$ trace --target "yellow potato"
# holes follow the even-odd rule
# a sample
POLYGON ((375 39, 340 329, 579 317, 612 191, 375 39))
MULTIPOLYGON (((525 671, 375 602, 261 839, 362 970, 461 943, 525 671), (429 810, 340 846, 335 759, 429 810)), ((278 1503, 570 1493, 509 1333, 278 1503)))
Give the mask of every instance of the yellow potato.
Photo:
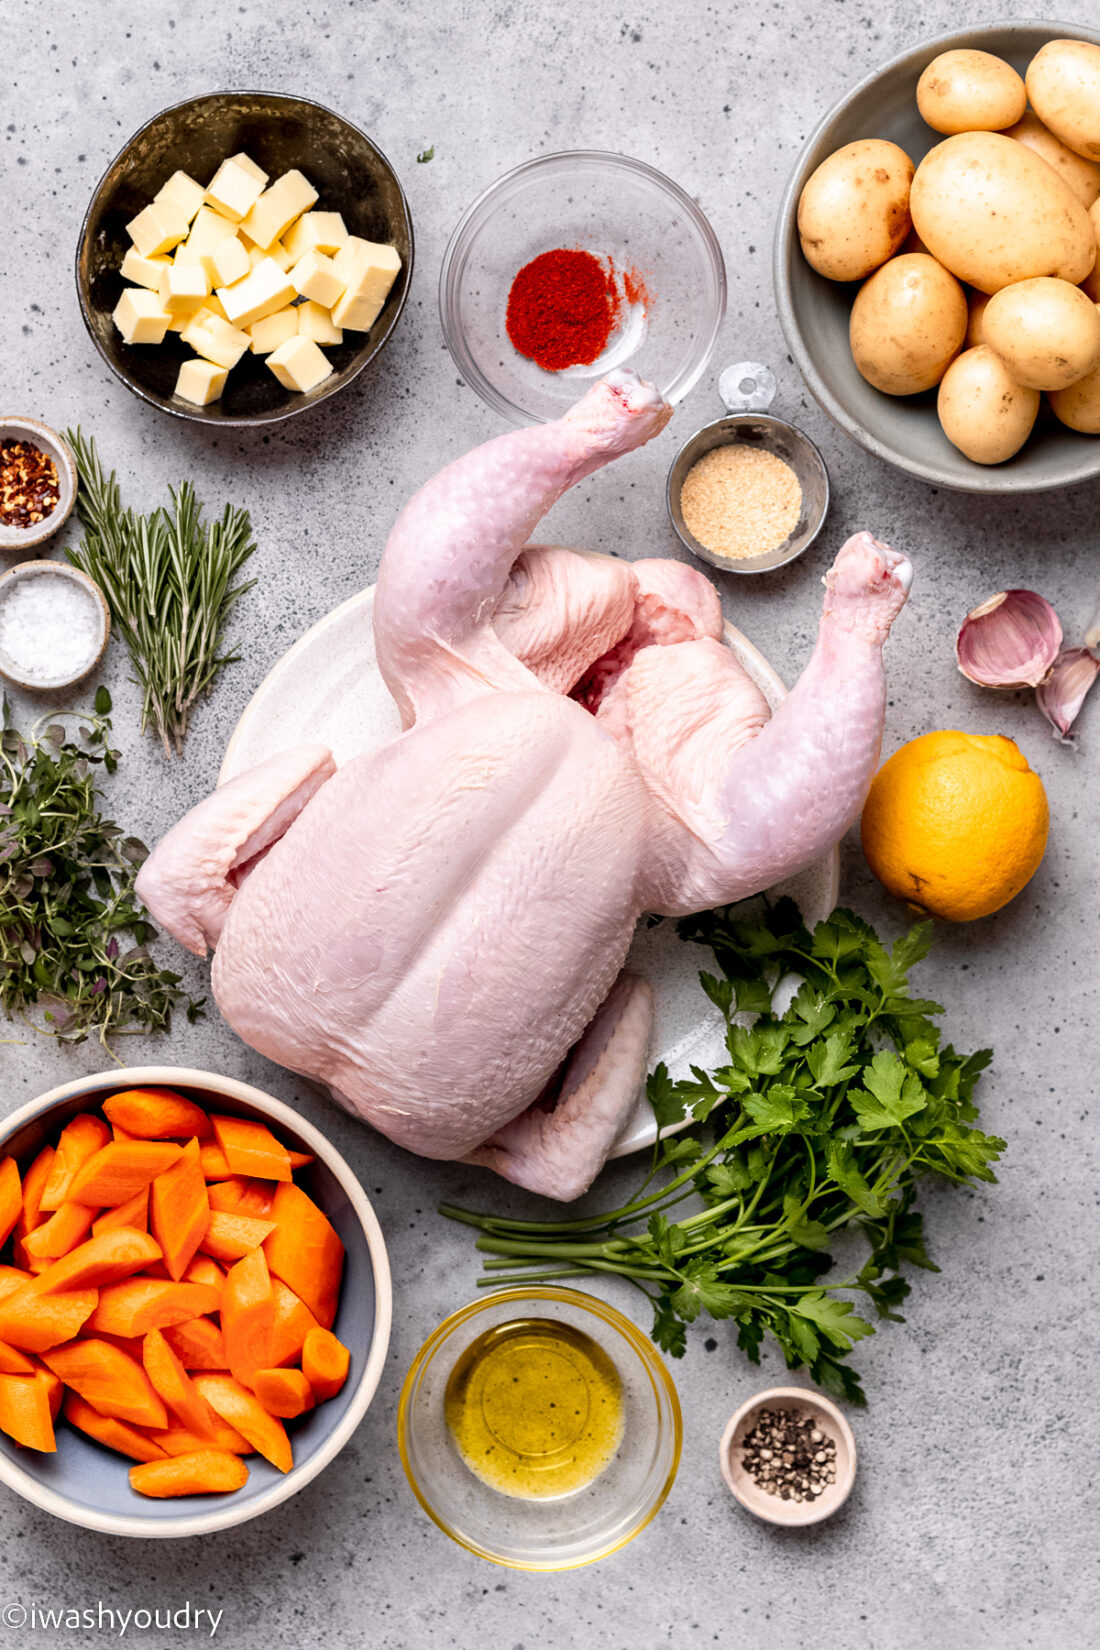
POLYGON ((797 219, 802 250, 808 262, 819 273, 834 281, 862 280, 892 256, 910 230, 909 189, 914 172, 913 163, 901 148, 885 140, 869 139, 848 144, 827 158, 808 179, 799 201, 797 219))
POLYGON ((908 396, 936 385, 964 341, 967 324, 967 304, 961 285, 934 258, 926 254, 904 254, 889 261, 866 281, 855 298, 850 321, 850 342, 856 366, 865 379, 886 394, 908 396))
POLYGON ((1100 433, 1100 365, 1070 387, 1050 394, 1049 399, 1051 408, 1057 418, 1070 428, 1082 433, 1095 435, 1100 433))
POLYGON ((1040 120, 1062 143, 1087 160, 1100 160, 1100 46, 1074 40, 1054 40, 1042 47, 1027 69, 1026 86, 1031 103, 1040 120))
POLYGON ((1100 311, 1080 288, 1061 280, 1044 276, 1005 287, 989 299, 982 321, 983 340, 1000 358, 1016 382, 1032 389, 1053 391, 1064 389, 1081 379, 1100 361, 1100 311))
POLYGON ((1096 239, 1086 210, 1046 161, 1021 144, 997 132, 972 132, 949 137, 932 149, 918 167, 909 195, 914 227, 935 258, 960 279, 990 294, 1011 283, 1041 275, 1054 275, 1076 284, 1085 279, 1096 259, 1096 239))
POLYGON ((1090 272, 1080 284, 1081 288, 1092 301, 1100 304, 1100 201, 1096 201, 1089 210, 1089 216, 1097 246, 1097 260, 1090 272))
POLYGON ((937 399, 937 410, 946 438, 975 463, 1000 464, 1015 454, 1025 443, 1035 422, 1040 402, 1039 392, 1016 384, 997 355, 988 346, 982 345, 966 350, 950 364, 941 382, 937 399))
POLYGON ((953 49, 940 54, 925 69, 919 78, 916 95, 919 112, 926 123, 941 133, 952 134, 981 130, 998 131, 1019 121, 1026 107, 1027 96, 1023 79, 1007 62, 993 55, 976 49, 953 49))
POLYGON ((983 320, 985 310, 990 301, 990 295, 972 289, 968 297, 968 309, 969 313, 965 344, 967 350, 986 341, 983 335, 983 320))
POLYGON ((1100 195, 1100 162, 1091 162, 1076 154, 1049 131, 1032 111, 1028 110, 1019 122, 1003 134, 1023 144, 1051 165, 1085 208, 1089 209, 1100 195))

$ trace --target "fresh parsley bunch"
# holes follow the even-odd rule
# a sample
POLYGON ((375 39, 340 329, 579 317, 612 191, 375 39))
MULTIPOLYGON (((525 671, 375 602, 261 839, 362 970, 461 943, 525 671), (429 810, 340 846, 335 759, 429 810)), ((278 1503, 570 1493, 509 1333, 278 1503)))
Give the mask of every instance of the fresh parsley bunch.
POLYGON ((881 1318, 904 1322, 897 1309, 911 1291, 902 1270, 909 1265, 934 1271, 914 1204, 919 1176, 931 1174, 962 1183, 996 1180, 992 1167, 1006 1146, 976 1128, 975 1082, 992 1057, 989 1049, 965 1056, 940 1043, 939 1004, 909 995, 907 973, 930 949, 931 923, 916 926, 888 951, 868 924, 843 908, 809 933, 792 901, 782 900, 754 922, 722 909, 687 918, 678 925, 682 937, 711 947, 723 975, 700 974, 702 987, 727 1020, 728 1065, 675 1083, 660 1064, 648 1079, 647 1093, 661 1128, 691 1118, 689 1130, 659 1142, 648 1179, 629 1203, 605 1214, 556 1223, 526 1223, 444 1207, 441 1212, 478 1227, 489 1286, 611 1273, 630 1278, 653 1301, 653 1339, 673 1357, 685 1352, 685 1326, 701 1313, 737 1320, 739 1345, 755 1363, 766 1331, 776 1339, 791 1369, 806 1365, 819 1386, 855 1402, 865 1402, 857 1374, 842 1360, 874 1327, 841 1292, 861 1291, 881 1318), (870 1251, 860 1270, 832 1279, 831 1243, 850 1227, 862 1232, 870 1251), (775 1007, 779 983, 798 986, 785 1010, 775 1007))

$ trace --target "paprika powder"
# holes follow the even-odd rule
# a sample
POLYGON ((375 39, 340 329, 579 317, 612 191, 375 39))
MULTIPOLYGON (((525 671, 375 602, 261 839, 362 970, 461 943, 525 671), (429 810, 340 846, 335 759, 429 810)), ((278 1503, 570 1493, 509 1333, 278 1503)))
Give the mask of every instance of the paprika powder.
POLYGON ((558 248, 541 254, 518 270, 509 290, 506 320, 507 335, 516 350, 547 371, 558 371, 574 365, 589 365, 599 358, 618 322, 621 301, 613 265, 583 250, 558 248))

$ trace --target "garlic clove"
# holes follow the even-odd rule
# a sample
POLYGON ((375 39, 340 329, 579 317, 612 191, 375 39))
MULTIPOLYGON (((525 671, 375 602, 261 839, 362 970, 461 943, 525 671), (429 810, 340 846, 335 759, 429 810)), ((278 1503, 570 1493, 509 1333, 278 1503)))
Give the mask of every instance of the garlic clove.
POLYGON ((1100 670, 1100 657, 1086 646, 1064 650, 1060 653, 1048 678, 1036 688, 1036 700, 1040 709, 1051 724, 1055 737, 1068 744, 1074 743, 1070 729, 1100 670))
POLYGON ((1039 685, 1050 672, 1059 654, 1063 638, 1062 627, 1052 606, 1042 597, 1033 591, 1016 589, 999 593, 969 612, 957 635, 956 652, 960 672, 980 686, 1008 689, 1039 685))

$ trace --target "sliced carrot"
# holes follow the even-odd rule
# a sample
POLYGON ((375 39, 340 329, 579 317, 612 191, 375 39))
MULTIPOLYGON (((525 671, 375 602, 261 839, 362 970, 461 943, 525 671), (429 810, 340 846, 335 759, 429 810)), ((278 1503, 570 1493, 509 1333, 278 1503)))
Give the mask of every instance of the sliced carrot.
POLYGON ((0 1265, 0 1300, 17 1291, 33 1279, 33 1274, 26 1269, 14 1266, 0 1265))
POLYGON ((22 1178, 22 1212, 17 1219, 14 1231, 18 1259, 22 1257, 22 1241, 44 1218, 40 1208, 41 1199, 51 1173, 54 1154, 53 1148, 47 1144, 37 1155, 22 1178))
POLYGON ((268 1413, 253 1394, 228 1374, 199 1373, 194 1376, 195 1385, 214 1410, 249 1441, 255 1449, 281 1471, 288 1472, 293 1465, 291 1445, 281 1421, 268 1413))
POLYGON ((130 1141, 111 1141, 87 1160, 75 1177, 70 1190, 71 1200, 101 1206, 114 1206, 127 1201, 172 1165, 181 1156, 182 1148, 176 1143, 134 1140, 130 1141))
POLYGON ((292 1182, 278 1185, 270 1215, 276 1224, 275 1231, 266 1239, 264 1246, 270 1271, 285 1282, 307 1305, 323 1328, 331 1328, 336 1313, 344 1258, 344 1247, 328 1219, 301 1188, 292 1182))
POLYGON ((147 1185, 126 1202, 108 1209, 93 1221, 92 1231, 95 1236, 120 1226, 148 1232, 149 1185, 147 1185))
POLYGON ((292 1169, 288 1152, 264 1124, 254 1119, 213 1115, 210 1120, 217 1143, 224 1154, 232 1175, 256 1176, 263 1179, 291 1182, 292 1169))
POLYGON ((115 1123, 112 1127, 112 1138, 117 1141, 123 1142, 130 1141, 137 1138, 126 1130, 115 1123))
POLYGON ((75 1427, 102 1444, 139 1462, 146 1462, 165 1458, 168 1453, 148 1433, 117 1418, 103 1415, 74 1391, 69 1390, 64 1398, 63 1411, 65 1418, 75 1427))
POLYGON ((7 1242, 23 1211, 22 1188, 17 1163, 13 1157, 7 1156, 0 1160, 0 1247, 7 1242))
POLYGON ((163 1428, 167 1426, 167 1415, 163 1401, 155 1390, 143 1366, 110 1342, 91 1337, 74 1341, 44 1353, 43 1361, 55 1375, 101 1413, 136 1425, 163 1428))
POLYGON ((0 1301, 0 1341, 23 1351, 41 1353, 68 1341, 77 1335, 96 1307, 98 1296, 96 1289, 82 1289, 52 1294, 39 1294, 36 1279, 0 1301))
POLYGON ((43 1452, 54 1452, 56 1448, 48 1387, 36 1375, 26 1376, 0 1373, 0 1429, 21 1445, 43 1452))
POLYGON ((302 1371, 297 1369, 271 1368, 258 1370, 253 1379, 253 1389, 258 1399, 268 1413, 282 1419, 293 1419, 313 1407, 317 1401, 310 1383, 302 1371))
POLYGON ((291 1163, 292 1171, 296 1171, 307 1166, 313 1162, 314 1158, 312 1154, 301 1152, 288 1148, 288 1156, 291 1163))
POLYGON ((125 1279, 156 1262, 160 1257, 160 1247, 148 1233, 130 1228, 117 1228, 92 1237, 55 1262, 36 1280, 36 1291, 41 1294, 88 1288, 101 1289, 125 1279))
POLYGON ((65 1390, 64 1385, 56 1375, 42 1364, 37 1364, 35 1370, 36 1377, 46 1388, 48 1406, 52 1421, 55 1422, 61 1410, 65 1390))
POLYGON ((302 1369, 308 1380, 317 1401, 321 1402, 336 1396, 346 1381, 350 1364, 350 1352, 329 1329, 317 1328, 307 1332, 302 1351, 302 1369))
POLYGON ((29 1375, 34 1373, 36 1366, 30 1358, 15 1348, 0 1342, 0 1373, 9 1374, 29 1375))
POLYGON ((200 1246, 203 1251, 219 1261, 230 1263, 235 1262, 263 1243, 275 1229, 273 1221, 215 1211, 210 1214, 207 1229, 200 1246))
POLYGON ((234 1213, 262 1219, 269 1217, 274 1195, 274 1187, 272 1183, 246 1177, 236 1176, 224 1181, 211 1183, 208 1187, 208 1196, 211 1209, 219 1212, 234 1213))
POLYGON ((200 1316, 163 1328, 164 1336, 187 1370, 225 1370, 228 1363, 221 1328, 209 1316, 200 1316))
POLYGON ((200 1149, 196 1139, 190 1139, 176 1162, 153 1181, 150 1198, 150 1220, 152 1232, 162 1247, 166 1268, 177 1282, 183 1275, 205 1235, 210 1218, 210 1209, 200 1161, 200 1149))
POLYGON ((245 1386, 251 1386, 256 1370, 270 1365, 274 1308, 272 1285, 263 1250, 257 1247, 234 1265, 228 1272, 222 1295, 220 1318, 229 1368, 234 1377, 245 1386))
POLYGON ((239 1490, 248 1480, 248 1468, 240 1457, 223 1451, 207 1449, 188 1454, 134 1466, 129 1472, 130 1485, 138 1493, 153 1498, 166 1498, 194 1494, 227 1493, 239 1490))
POLYGON ((179 1358, 159 1330, 153 1329, 145 1336, 143 1348, 144 1368, 154 1388, 172 1413, 185 1428, 209 1439, 216 1420, 214 1412, 198 1392, 179 1358))
POLYGON ((211 1128, 207 1115, 198 1105, 171 1089, 151 1087, 123 1091, 112 1096, 103 1103, 103 1111, 112 1124, 124 1130, 129 1137, 149 1140, 201 1138, 210 1136, 211 1128))
POLYGON ((63 1130, 58 1140, 51 1168, 40 1202, 42 1211, 56 1211, 70 1198, 72 1183, 84 1163, 110 1140, 110 1131, 101 1118, 92 1113, 83 1113, 74 1117, 63 1130))
POLYGON ((254 1453, 252 1445, 238 1432, 214 1414, 214 1424, 210 1432, 203 1434, 196 1434, 183 1427, 172 1427, 165 1430, 153 1430, 149 1435, 168 1455, 177 1456, 204 1449, 215 1448, 239 1455, 246 1455, 254 1453))
POLYGON ((215 1141, 207 1141, 201 1145, 200 1158, 204 1176, 207 1181, 222 1181, 231 1175, 229 1165, 221 1148, 215 1141))
POLYGON ((224 1286, 226 1273, 210 1256, 199 1254, 193 1258, 183 1276, 183 1281, 207 1284, 221 1291, 224 1286))
MULTIPOLYGON (((206 1285, 145 1278, 131 1278, 103 1289, 88 1324, 89 1332, 103 1331, 120 1336, 142 1336, 153 1328, 165 1328, 218 1310, 221 1298, 218 1291, 206 1285)), ((0 1302, 0 1339, 4 1339, 3 1306, 0 1302)))
POLYGON ((70 1201, 64 1203, 46 1220, 23 1238, 23 1248, 28 1260, 56 1260, 84 1241, 90 1231, 97 1212, 93 1207, 70 1201))
POLYGON ((306 1336, 310 1330, 318 1327, 316 1317, 281 1279, 272 1278, 274 1313, 271 1335, 270 1363, 273 1368, 299 1362, 306 1336))

